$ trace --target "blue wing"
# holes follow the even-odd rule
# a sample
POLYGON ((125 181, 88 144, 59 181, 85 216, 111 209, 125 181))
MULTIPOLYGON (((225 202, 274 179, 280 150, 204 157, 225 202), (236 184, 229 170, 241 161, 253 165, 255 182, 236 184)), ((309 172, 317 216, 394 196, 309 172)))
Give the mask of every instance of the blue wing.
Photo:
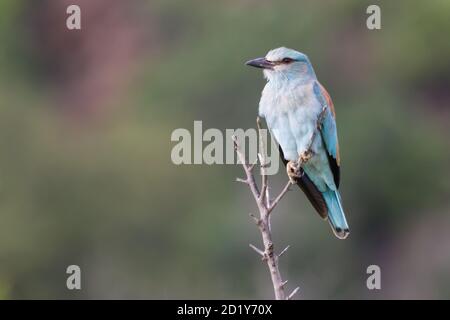
POLYGON ((340 161, 339 148, 335 118, 334 106, 330 96, 323 86, 316 82, 314 85, 314 92, 316 97, 323 107, 326 107, 325 113, 321 125, 320 130, 321 136, 326 148, 331 171, 333 172, 334 181, 337 187, 339 187, 340 177, 340 161))
MULTIPOLYGON (((330 168, 333 174, 334 181, 337 188, 339 187, 340 173, 340 163, 339 148, 335 118, 334 106, 328 92, 317 81, 314 85, 314 92, 316 97, 322 106, 326 108, 324 116, 320 126, 321 137, 326 149, 330 168)), ((328 219, 336 236, 341 239, 345 239, 349 233, 349 229, 341 202, 341 198, 337 189, 335 190, 329 188, 323 191, 322 194, 328 209, 328 219)))

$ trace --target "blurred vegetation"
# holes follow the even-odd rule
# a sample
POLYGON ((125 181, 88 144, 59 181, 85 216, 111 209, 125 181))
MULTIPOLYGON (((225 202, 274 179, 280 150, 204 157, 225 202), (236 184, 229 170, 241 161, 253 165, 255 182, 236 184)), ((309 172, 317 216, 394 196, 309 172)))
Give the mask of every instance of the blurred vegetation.
MULTIPOLYGON (((203 120, 203 128, 253 128, 263 82, 262 74, 244 67, 243 62, 279 46, 289 46, 309 55, 320 80, 332 95, 337 111, 342 163, 342 193, 352 233, 347 241, 337 241, 300 192, 291 192, 274 214, 273 225, 276 246, 292 245, 280 266, 290 285, 301 285, 301 298, 448 298, 450 283, 450 92, 450 44, 445 33, 450 29, 450 1, 378 1, 382 11, 382 30, 370 31, 365 26, 367 1, 162 1, 76 0, 82 8, 82 31, 68 31, 65 27, 67 1, 1 0, 0 7, 0 199, 0 298, 270 298, 272 294, 266 270, 247 245, 261 240, 247 213, 256 210, 247 189, 233 182, 241 173, 240 166, 175 166, 170 162, 171 132, 177 128, 193 129, 193 120, 203 120), (372 263, 382 266, 382 291, 374 292, 366 290, 366 267, 372 263), (65 289, 67 265, 78 264, 82 270, 82 291, 73 292, 65 289)), ((282 171, 273 181, 274 188, 281 187, 285 178, 282 171)))

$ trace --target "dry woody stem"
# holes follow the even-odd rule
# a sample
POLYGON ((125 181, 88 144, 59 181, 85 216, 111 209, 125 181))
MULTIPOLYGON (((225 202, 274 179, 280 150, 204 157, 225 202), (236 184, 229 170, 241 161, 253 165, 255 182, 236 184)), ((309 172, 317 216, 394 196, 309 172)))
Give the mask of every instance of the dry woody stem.
MULTIPOLYGON (((250 243, 250 247, 261 256, 262 260, 266 262, 269 270, 274 290, 275 299, 280 300, 292 299, 300 289, 297 286, 290 294, 286 294, 285 289, 287 282, 283 280, 279 270, 279 258, 288 251, 289 246, 282 250, 279 254, 275 253, 272 238, 272 233, 270 221, 272 211, 282 199, 289 190, 293 181, 289 180, 279 194, 273 199, 270 198, 268 176, 266 172, 267 162, 266 146, 263 139, 260 119, 258 116, 257 121, 259 145, 258 163, 259 162, 261 178, 261 189, 259 189, 254 175, 253 170, 257 163, 249 164, 245 161, 245 156, 240 149, 237 138, 233 135, 234 147, 239 159, 242 164, 246 177, 245 179, 237 178, 237 181, 247 184, 250 189, 258 208, 259 216, 249 214, 254 220, 260 231, 264 246, 262 250, 250 243)), ((307 150, 301 155, 297 161, 296 166, 299 170, 310 158, 304 155, 311 154, 313 143, 325 115, 326 107, 324 107, 318 117, 317 122, 317 127, 312 136, 307 150)))
POLYGON ((242 182, 248 185, 250 189, 258 208, 259 214, 258 216, 251 214, 251 215, 259 229, 261 234, 264 246, 262 250, 251 244, 250 247, 261 256, 262 260, 265 261, 269 269, 270 274, 274 290, 275 299, 280 300, 284 300, 293 297, 298 290, 297 287, 290 295, 286 295, 285 288, 287 281, 283 281, 282 277, 280 273, 278 264, 280 256, 286 252, 289 246, 282 250, 280 254, 275 254, 270 221, 271 213, 275 207, 289 190, 290 185, 289 181, 275 199, 271 200, 269 193, 268 176, 266 173, 267 162, 266 149, 262 135, 259 117, 257 121, 259 135, 260 151, 258 157, 261 175, 261 190, 258 186, 253 171, 255 165, 251 165, 246 162, 244 154, 240 150, 236 137, 232 136, 236 152, 243 167, 246 177, 245 179, 238 178, 237 181, 242 182))

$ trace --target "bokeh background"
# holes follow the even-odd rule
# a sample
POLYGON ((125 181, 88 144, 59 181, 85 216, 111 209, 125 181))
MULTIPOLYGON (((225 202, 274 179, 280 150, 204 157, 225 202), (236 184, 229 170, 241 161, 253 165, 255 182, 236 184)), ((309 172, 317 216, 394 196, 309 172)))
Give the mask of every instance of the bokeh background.
MULTIPOLYGON (((338 241, 299 191, 291 191, 276 211, 272 220, 276 250, 292 245, 281 261, 281 274, 289 280, 288 289, 301 286, 300 299, 450 298, 450 40, 450 1, 269 1, 253 0, 235 1, 1 0, 0 11, 0 299, 32 298, 133 298, 166 299, 173 298, 242 299, 272 298, 273 294, 266 267, 247 244, 260 244, 260 235, 247 213, 257 210, 246 187, 233 181, 242 174, 239 165, 173 165, 170 158, 172 130, 179 128, 193 129, 193 120, 203 120, 203 128, 254 128, 260 92, 264 84, 261 73, 242 64, 248 59, 264 55, 271 47, 288 46, 309 54, 319 79, 332 95, 336 107, 342 162, 341 192, 352 232, 347 241, 338 241), (69 291, 66 287, 66 268, 75 263, 82 269, 82 291, 69 291), (373 263, 382 267, 382 290, 366 290, 366 268, 373 263), (67 5, 79 4, 82 11, 82 31, 66 30, 67 5), (366 29, 367 5, 378 3, 382 11, 382 29, 373 31, 366 29)), ((283 186, 286 180, 283 169, 272 181, 273 193, 283 186)))

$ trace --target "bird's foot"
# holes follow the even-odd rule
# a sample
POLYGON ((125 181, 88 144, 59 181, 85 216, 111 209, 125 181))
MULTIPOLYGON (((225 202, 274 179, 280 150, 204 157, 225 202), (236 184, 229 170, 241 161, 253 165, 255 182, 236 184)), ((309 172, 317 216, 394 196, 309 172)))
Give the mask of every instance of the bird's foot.
POLYGON ((299 157, 299 163, 304 164, 310 160, 313 155, 313 152, 311 150, 307 150, 303 152, 299 157))
POLYGON ((293 161, 289 161, 286 165, 286 169, 289 180, 291 183, 292 184, 296 184, 298 179, 301 177, 301 173, 300 168, 299 168, 297 163, 293 161))

